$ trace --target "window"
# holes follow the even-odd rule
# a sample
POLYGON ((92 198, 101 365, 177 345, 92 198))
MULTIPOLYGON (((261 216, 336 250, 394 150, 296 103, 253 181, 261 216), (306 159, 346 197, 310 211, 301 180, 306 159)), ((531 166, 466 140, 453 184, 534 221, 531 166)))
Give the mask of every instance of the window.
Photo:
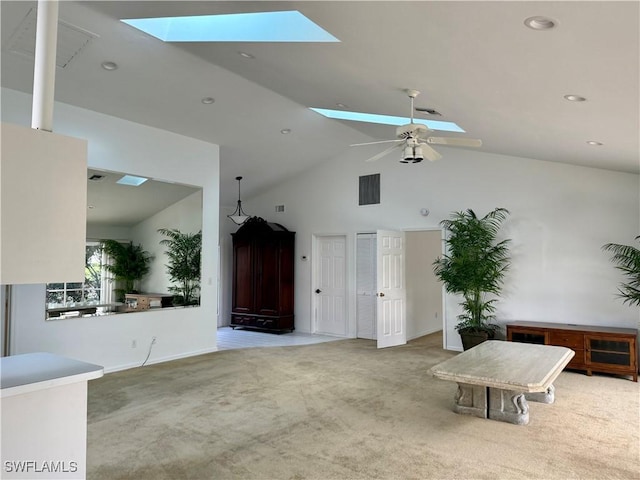
POLYGON ((95 308, 85 308, 105 302, 105 292, 107 288, 106 270, 103 266, 105 262, 100 244, 96 242, 89 242, 86 247, 85 277, 84 282, 66 282, 50 283, 46 285, 46 303, 49 317, 57 317, 74 311, 76 317, 81 313, 95 313, 95 308))

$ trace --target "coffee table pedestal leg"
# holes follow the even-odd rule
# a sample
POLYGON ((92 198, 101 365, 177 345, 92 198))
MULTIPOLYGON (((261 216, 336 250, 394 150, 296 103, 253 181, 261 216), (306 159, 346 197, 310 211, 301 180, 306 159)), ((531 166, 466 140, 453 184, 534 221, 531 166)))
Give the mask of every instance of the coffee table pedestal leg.
POLYGON ((550 385, 545 392, 540 392, 526 393, 527 400, 532 401, 549 404, 553 403, 555 398, 555 387, 552 385, 550 385))
POLYGON ((529 410, 527 400, 549 404, 554 402, 554 395, 555 389, 552 384, 545 392, 531 392, 525 393, 521 392, 468 384, 458 383, 458 389, 455 396, 454 410, 456 413, 491 419, 519 425, 527 425, 529 421, 529 410))
POLYGON ((486 387, 461 383, 458 383, 458 389, 455 396, 455 404, 453 409, 457 413, 475 416, 482 418, 487 418, 487 402, 486 387))
POLYGON ((529 411, 527 401, 523 392, 512 391, 495 388, 489 388, 488 413, 486 418, 502 421, 519 425, 525 425, 529 423, 529 411))

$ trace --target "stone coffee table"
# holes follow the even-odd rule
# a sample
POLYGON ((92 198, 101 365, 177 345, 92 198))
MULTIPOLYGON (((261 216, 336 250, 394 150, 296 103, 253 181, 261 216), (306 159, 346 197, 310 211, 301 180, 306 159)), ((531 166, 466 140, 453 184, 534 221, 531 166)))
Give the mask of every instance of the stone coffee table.
POLYGON ((430 372, 437 378, 458 382, 458 388, 455 398, 454 412, 523 425, 529 424, 529 416, 527 400, 553 404, 554 398, 553 382, 575 354, 573 350, 563 347, 502 341, 487 341, 433 367, 430 372))

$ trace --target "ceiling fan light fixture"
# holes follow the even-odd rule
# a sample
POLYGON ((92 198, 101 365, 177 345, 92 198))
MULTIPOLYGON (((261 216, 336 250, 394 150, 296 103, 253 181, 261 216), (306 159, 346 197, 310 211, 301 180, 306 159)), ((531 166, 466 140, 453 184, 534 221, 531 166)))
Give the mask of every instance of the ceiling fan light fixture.
POLYGON ((240 189, 240 183, 243 177, 239 176, 235 178, 238 182, 238 199, 236 208, 233 213, 227 216, 230 220, 234 222, 235 224, 239 225, 243 224, 251 217, 245 213, 242 208, 241 196, 240 189))
POLYGON ((414 146, 414 163, 417 163, 421 162, 424 158, 423 154, 422 149, 420 146, 416 146, 415 148, 414 146))
POLYGON ((403 160, 408 161, 412 161, 414 158, 414 152, 413 147, 409 146, 406 146, 403 151, 403 160))
MULTIPOLYGON (((400 163, 420 163, 426 158, 430 161, 437 161, 443 156, 430 146, 430 143, 456 146, 473 147, 478 147, 482 145, 482 140, 463 138, 433 137, 429 135, 432 129, 422 123, 414 122, 414 99, 421 92, 407 88, 406 92, 410 99, 411 103, 411 114, 410 123, 399 125, 396 129, 396 139, 378 141, 355 144, 350 146, 360 146, 376 144, 390 143, 395 144, 366 160, 368 162, 373 162, 385 156, 397 148, 401 151, 400 163)), ((312 108, 312 110, 322 113, 316 109, 312 108)))

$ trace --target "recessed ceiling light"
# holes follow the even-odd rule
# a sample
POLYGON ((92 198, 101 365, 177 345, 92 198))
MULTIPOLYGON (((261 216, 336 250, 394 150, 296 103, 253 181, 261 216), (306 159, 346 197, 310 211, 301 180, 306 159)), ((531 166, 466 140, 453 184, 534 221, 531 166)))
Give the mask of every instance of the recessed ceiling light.
POLYGON ((588 145, 595 146, 602 146, 603 144, 603 143, 596 141, 588 141, 586 142, 588 145))
POLYGON ((118 65, 115 62, 111 61, 106 61, 101 63, 102 68, 108 71, 112 71, 118 69, 118 65))
POLYGON ((253 59, 255 58, 254 55, 251 54, 246 52, 241 51, 237 53, 243 57, 249 59, 253 59))
POLYGON ((212 104, 216 101, 215 100, 213 97, 205 97, 200 101, 204 104, 208 104, 206 105, 212 104))
POLYGON ((552 29, 556 26, 557 22, 547 17, 539 16, 528 17, 523 23, 528 27, 535 30, 547 30, 552 29))
POLYGON ((287 134, 291 133, 291 129, 286 128, 281 130, 281 134, 287 134))
POLYGON ((576 102, 581 102, 586 101, 586 98, 578 95, 572 94, 568 94, 570 95, 565 95, 564 98, 569 101, 576 102))

